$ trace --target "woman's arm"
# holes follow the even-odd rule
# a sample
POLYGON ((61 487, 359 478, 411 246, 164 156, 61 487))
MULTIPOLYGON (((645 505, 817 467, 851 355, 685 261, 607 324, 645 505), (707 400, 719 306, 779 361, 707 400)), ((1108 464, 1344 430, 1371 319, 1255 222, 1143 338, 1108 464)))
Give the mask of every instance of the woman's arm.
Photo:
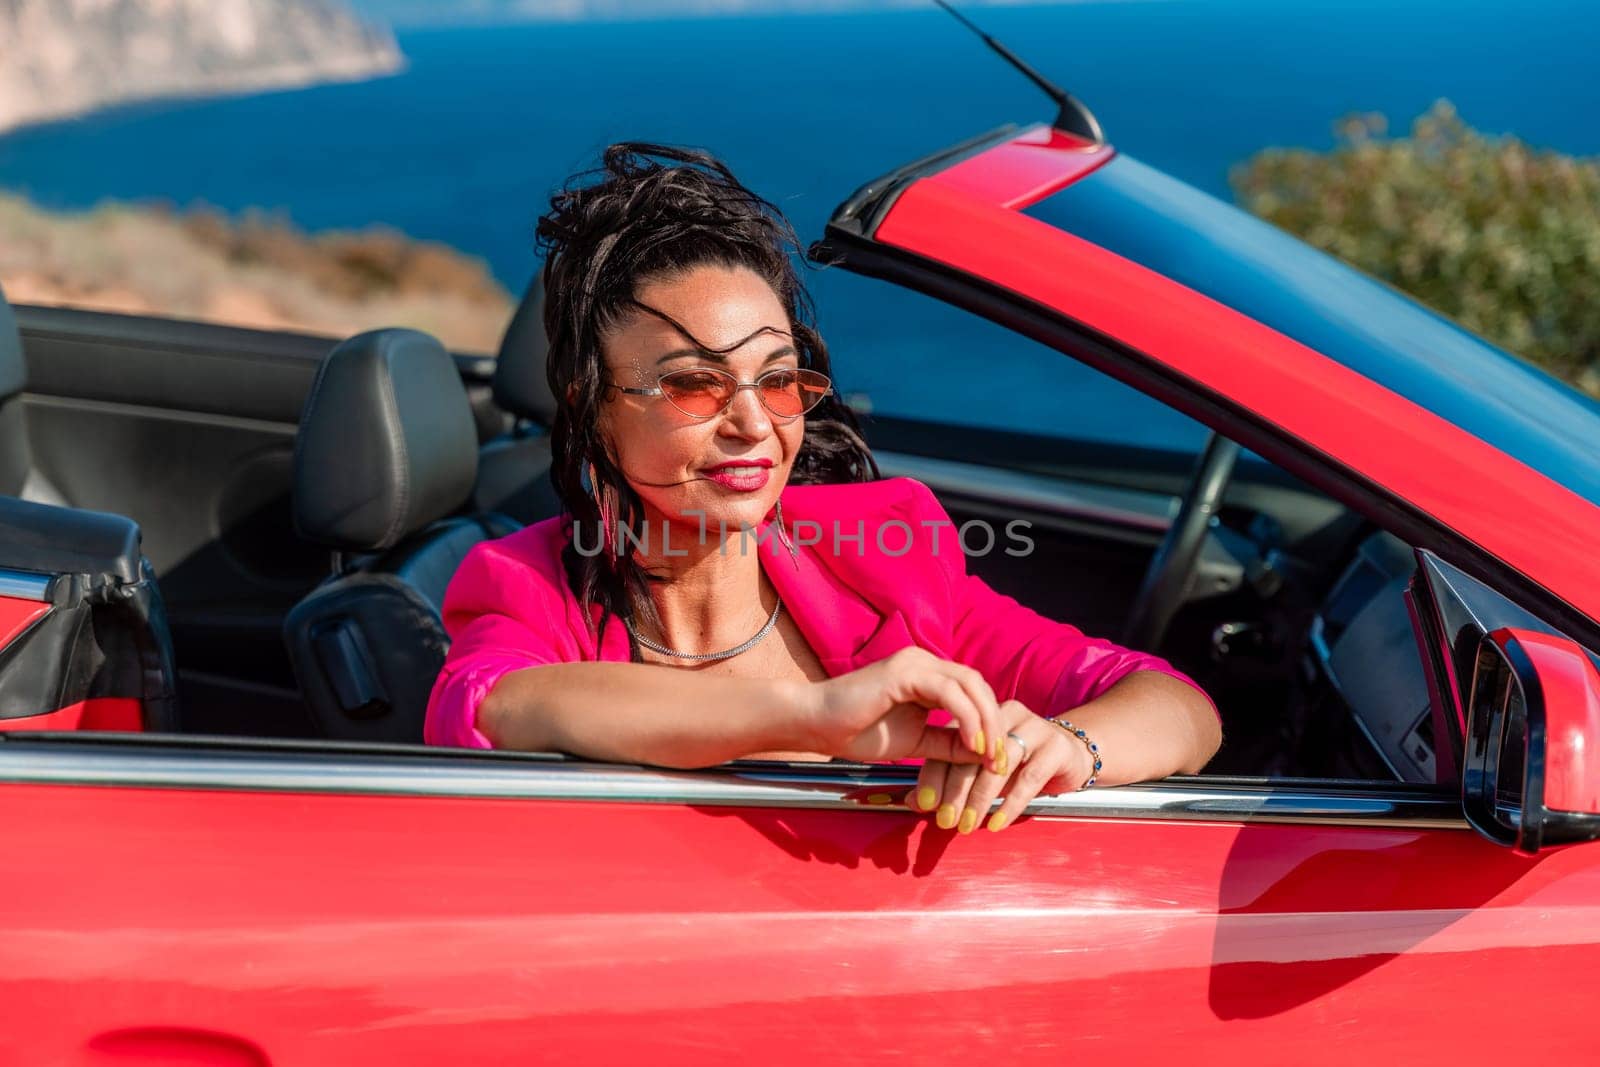
MULTIPOLYGON (((449 585, 441 614, 452 644, 429 698, 424 734, 430 744, 557 751, 593 758, 683 767, 706 766, 764 751, 789 749, 861 759, 938 758, 958 762, 979 758, 971 749, 998 736, 998 701, 978 672, 919 650, 907 650, 878 663, 821 683, 727 678, 653 664, 621 663, 598 659, 576 606, 566 604, 553 546, 507 544, 505 540, 477 545, 467 555, 449 585), (928 726, 928 708, 948 709, 960 731, 928 726)), ((541 533, 537 527, 513 537, 541 533)))
POLYGON ((1068 719, 1098 745, 1104 766, 1096 785, 1127 784, 1161 778, 1171 774, 1199 774, 1221 744, 1220 724, 1211 704, 1195 687, 1164 672, 1138 671, 1122 678, 1098 697, 1068 712, 1053 708, 1047 714, 1068 719))
POLYGON ((1000 752, 999 705, 978 672, 912 647, 864 668, 821 682, 748 679, 706 675, 653 664, 587 662, 551 664, 502 673, 479 705, 476 726, 496 748, 567 752, 595 759, 686 768, 709 766, 764 750, 793 749, 863 760, 920 758, 971 764, 1000 752), (955 720, 956 729, 928 726, 928 711, 936 706, 947 709, 955 720))
POLYGON ((508 672, 493 686, 478 709, 477 726, 497 749, 568 752, 604 761, 637 762, 684 768, 709 766, 765 749, 807 749, 812 740, 804 682, 731 678, 678 671, 652 664, 586 662, 553 664, 508 672))
MULTIPOLYGON (((1099 747, 1104 767, 1095 780, 1097 785, 1123 784, 1162 778, 1175 773, 1198 773, 1220 746, 1220 721, 1213 702, 1195 683, 1159 657, 1088 636, 1074 626, 1046 618, 970 574, 960 552, 937 554, 949 589, 953 658, 979 669, 1000 699, 1005 731, 1023 739, 1009 743, 998 768, 924 766, 912 804, 918 809, 939 812, 939 824, 971 831, 988 812, 991 802, 1004 791, 1007 803, 990 826, 1001 829, 1038 793, 1078 789, 1093 773, 1093 759, 1082 740, 1043 719, 1047 716, 1067 718, 1099 747)), ((925 525, 950 522, 927 487, 915 482, 909 505, 913 518, 925 525)))

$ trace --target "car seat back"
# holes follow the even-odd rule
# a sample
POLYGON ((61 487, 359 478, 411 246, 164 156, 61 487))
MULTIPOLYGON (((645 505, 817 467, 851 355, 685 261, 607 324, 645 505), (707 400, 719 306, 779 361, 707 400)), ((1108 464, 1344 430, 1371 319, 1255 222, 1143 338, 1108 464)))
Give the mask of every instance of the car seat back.
POLYGON ((548 345, 543 318, 544 304, 542 283, 536 274, 506 331, 498 355, 492 386, 495 403, 517 420, 510 431, 487 442, 480 451, 478 477, 474 492, 474 506, 478 511, 503 514, 525 525, 560 514, 561 504, 549 477, 552 461, 549 432, 558 408, 548 382, 547 365, 548 345))
POLYGON ((439 616, 446 586, 469 549, 477 543, 512 532, 517 525, 503 517, 484 514, 454 515, 472 493, 477 465, 477 437, 470 405, 454 361, 438 341, 416 330, 390 329, 365 332, 335 347, 322 363, 302 413, 294 467, 294 517, 299 535, 334 549, 334 574, 289 611, 283 631, 294 671, 319 732, 339 739, 420 743, 427 699, 449 645, 439 616))

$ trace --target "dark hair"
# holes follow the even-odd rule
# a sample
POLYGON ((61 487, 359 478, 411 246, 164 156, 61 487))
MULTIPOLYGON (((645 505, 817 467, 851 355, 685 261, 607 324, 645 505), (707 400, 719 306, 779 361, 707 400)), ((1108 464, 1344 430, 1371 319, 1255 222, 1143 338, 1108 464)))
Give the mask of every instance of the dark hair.
MULTIPOLYGON (((537 222, 537 243, 544 257, 545 327, 549 343, 547 377, 558 407, 552 430, 552 482, 568 514, 585 529, 597 529, 601 518, 596 500, 584 487, 584 475, 592 463, 597 491, 617 502, 616 520, 635 528, 644 519, 642 502, 626 481, 598 431, 598 416, 607 381, 600 336, 636 309, 631 302, 645 281, 707 265, 748 268, 766 280, 785 307, 800 365, 830 374, 827 349, 813 325, 813 306, 794 266, 800 249, 794 230, 777 208, 742 185, 723 162, 702 151, 627 141, 606 147, 600 168, 577 175, 551 199, 551 210, 537 222)), ((832 395, 806 415, 805 435, 790 478, 797 483, 868 481, 880 476, 851 411, 832 395)), ((601 606, 600 633, 611 615, 658 624, 646 574, 628 553, 586 555, 569 551, 566 557, 580 601, 601 606)))

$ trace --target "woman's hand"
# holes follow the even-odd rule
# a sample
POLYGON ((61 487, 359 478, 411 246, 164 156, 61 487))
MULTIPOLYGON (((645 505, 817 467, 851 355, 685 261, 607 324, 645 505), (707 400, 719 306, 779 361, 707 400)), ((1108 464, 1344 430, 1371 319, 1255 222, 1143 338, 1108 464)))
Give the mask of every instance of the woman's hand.
POLYGON ((915 811, 936 812, 939 827, 971 833, 1003 792, 1005 802, 989 819, 989 829, 998 831, 1016 819, 1038 794, 1075 791, 1093 774, 1093 760, 1082 741, 1041 717, 1020 702, 1012 700, 999 705, 1001 755, 996 765, 954 764, 934 759, 925 762, 908 803, 915 811))
POLYGON ((908 647, 865 667, 813 685, 813 702, 808 718, 816 751, 862 762, 920 758, 951 768, 1004 759, 1002 711, 990 686, 978 671, 959 663, 943 660, 920 648, 908 647), (955 728, 928 726, 928 712, 935 708, 945 708, 954 720, 955 728))

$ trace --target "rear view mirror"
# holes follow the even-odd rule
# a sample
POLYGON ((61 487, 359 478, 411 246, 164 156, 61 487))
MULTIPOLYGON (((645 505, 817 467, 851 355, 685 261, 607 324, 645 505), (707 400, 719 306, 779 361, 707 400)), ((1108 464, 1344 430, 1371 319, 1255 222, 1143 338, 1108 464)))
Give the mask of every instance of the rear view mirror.
POLYGON ((1482 638, 1471 683, 1462 778, 1464 811, 1471 825, 1491 839, 1530 854, 1544 848, 1600 838, 1600 674, 1588 654, 1569 639, 1526 630, 1500 629, 1482 638))

